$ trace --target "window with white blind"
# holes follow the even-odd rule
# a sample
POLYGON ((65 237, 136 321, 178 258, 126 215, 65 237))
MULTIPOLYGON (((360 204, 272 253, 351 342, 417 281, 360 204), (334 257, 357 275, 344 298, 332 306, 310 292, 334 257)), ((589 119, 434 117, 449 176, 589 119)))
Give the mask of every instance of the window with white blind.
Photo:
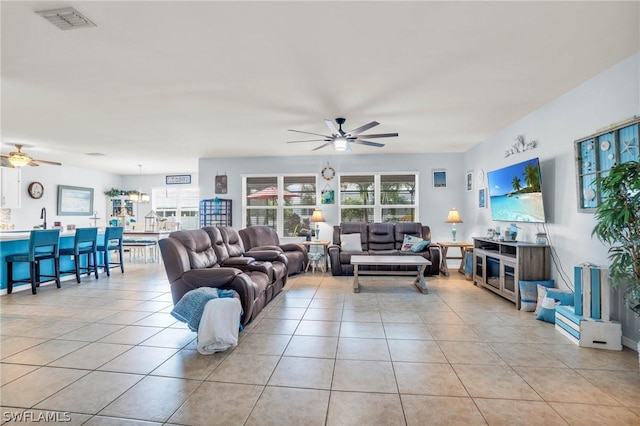
POLYGON ((166 218, 167 221, 181 223, 181 229, 193 229, 199 227, 198 215, 199 207, 199 188, 196 186, 167 186, 152 189, 152 208, 160 218, 166 218))
POLYGON ((402 174, 390 174, 340 174, 339 179, 339 186, 340 190, 339 199, 340 222, 408 222, 415 221, 418 216, 417 185, 418 179, 418 173, 402 174))
POLYGON ((317 175, 279 175, 275 176, 249 176, 243 177, 243 222, 245 226, 264 225, 273 228, 280 236, 289 237, 304 235, 312 228, 309 221, 318 200, 317 187, 317 175))

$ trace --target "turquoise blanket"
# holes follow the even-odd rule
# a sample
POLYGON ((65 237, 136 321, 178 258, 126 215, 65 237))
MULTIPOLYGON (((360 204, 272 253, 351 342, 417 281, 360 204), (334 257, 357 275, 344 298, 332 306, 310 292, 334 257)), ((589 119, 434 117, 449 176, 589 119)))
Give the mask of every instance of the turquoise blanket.
MULTIPOLYGON (((208 287, 201 287, 187 292, 176 304, 170 314, 178 320, 187 324, 191 331, 198 331, 199 324, 204 311, 205 305, 211 300, 217 298, 239 298, 238 292, 230 289, 226 290, 208 287)), ((240 329, 243 329, 241 324, 240 329)))

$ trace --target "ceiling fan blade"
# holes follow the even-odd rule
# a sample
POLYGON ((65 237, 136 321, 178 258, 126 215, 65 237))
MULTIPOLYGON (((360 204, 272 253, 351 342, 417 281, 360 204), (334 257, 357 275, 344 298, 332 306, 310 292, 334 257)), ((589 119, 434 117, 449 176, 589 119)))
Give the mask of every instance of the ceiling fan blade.
POLYGON ((308 134, 318 136, 320 136, 324 138, 330 138, 330 136, 314 133, 302 131, 290 129, 287 130, 289 131, 299 133, 308 134))
POLYGON ((324 120, 327 126, 330 130, 333 136, 339 137, 343 135, 335 125, 333 121, 331 120, 326 119, 324 120))
POLYGON ((30 162, 25 165, 33 167, 39 166, 40 165, 33 160, 30 161, 30 162))
POLYGON ((358 140, 360 138, 377 138, 392 137, 396 137, 400 134, 396 133, 385 133, 383 134, 377 134, 361 135, 357 136, 358 140))
POLYGON ((366 145, 376 147, 381 147, 385 146, 385 144, 374 142, 357 139, 357 140, 354 141, 354 143, 366 145))
POLYGON ((286 143, 299 143, 310 142, 327 141, 332 141, 329 139, 317 139, 315 140, 303 140, 289 141, 286 143))
POLYGON ((353 130, 347 133, 349 135, 357 135, 367 130, 380 124, 381 123, 375 122, 377 121, 373 121, 353 130))
POLYGON ((323 148, 331 144, 333 142, 331 141, 328 142, 313 149, 311 150, 314 151, 315 151, 323 148))
POLYGON ((0 165, 1 167, 14 168, 14 166, 10 163, 9 158, 8 156, 1 155, 0 158, 0 165))
POLYGON ((31 163, 28 164, 32 165, 33 162, 47 164, 61 166, 62 164, 58 162, 48 161, 46 160, 32 159, 31 163))

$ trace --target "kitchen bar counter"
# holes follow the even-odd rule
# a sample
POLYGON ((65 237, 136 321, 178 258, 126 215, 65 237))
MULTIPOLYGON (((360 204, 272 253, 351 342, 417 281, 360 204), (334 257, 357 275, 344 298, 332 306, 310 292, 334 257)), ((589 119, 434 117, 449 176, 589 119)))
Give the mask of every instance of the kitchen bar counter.
MULTIPOLYGON (((6 294, 7 284, 7 271, 6 256, 19 253, 27 253, 29 248, 29 240, 31 230, 12 230, 0 232, 0 294, 6 294)), ((28 278, 29 274, 29 264, 26 262, 14 263, 14 276, 18 279, 28 278)), ((60 248, 73 247, 74 243, 75 231, 62 231, 60 238, 60 248)), ((53 261, 48 260, 41 263, 41 271, 43 275, 54 275, 53 261)), ((65 256, 61 258, 61 270, 73 270, 74 264, 70 256, 65 256)), ((104 244, 104 229, 100 228, 98 232, 98 245, 104 244)), ((30 289, 30 284, 21 283, 14 286, 14 291, 19 290, 24 286, 30 289)), ((86 258, 83 256, 83 263, 86 258)))

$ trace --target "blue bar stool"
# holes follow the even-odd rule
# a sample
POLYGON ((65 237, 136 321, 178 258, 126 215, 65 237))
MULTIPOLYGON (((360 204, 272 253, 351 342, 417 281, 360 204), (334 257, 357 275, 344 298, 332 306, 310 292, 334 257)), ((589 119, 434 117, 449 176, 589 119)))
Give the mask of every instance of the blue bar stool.
POLYGON ((107 276, 110 276, 110 269, 119 265, 122 273, 124 273, 123 252, 123 235, 124 227, 107 227, 105 231, 104 240, 104 245, 98 246, 97 251, 103 255, 103 265, 107 276), (118 262, 110 262, 110 252, 117 251, 118 253, 118 262))
POLYGON ((37 294, 37 287, 43 282, 41 278, 54 278, 56 282, 57 287, 61 288, 60 279, 59 246, 60 229, 54 229, 52 230, 35 230, 30 232, 29 247, 29 253, 24 253, 14 254, 6 256, 8 281, 7 290, 8 295, 12 293, 14 283, 27 282, 31 282, 32 294, 37 294), (29 262, 30 275, 28 279, 15 280, 13 277, 13 262, 29 262), (54 264, 54 275, 42 275, 40 269, 40 263, 44 260, 52 259, 54 264))
POLYGON ((74 242, 74 246, 69 248, 60 248, 59 252, 60 256, 73 256, 75 268, 74 270, 60 271, 63 273, 73 273, 75 272, 77 283, 81 282, 80 276, 81 272, 86 272, 89 276, 93 271, 97 280, 98 278, 97 249, 97 234, 98 228, 76 228, 74 242), (83 268, 81 260, 82 255, 87 255, 87 266, 83 268))

